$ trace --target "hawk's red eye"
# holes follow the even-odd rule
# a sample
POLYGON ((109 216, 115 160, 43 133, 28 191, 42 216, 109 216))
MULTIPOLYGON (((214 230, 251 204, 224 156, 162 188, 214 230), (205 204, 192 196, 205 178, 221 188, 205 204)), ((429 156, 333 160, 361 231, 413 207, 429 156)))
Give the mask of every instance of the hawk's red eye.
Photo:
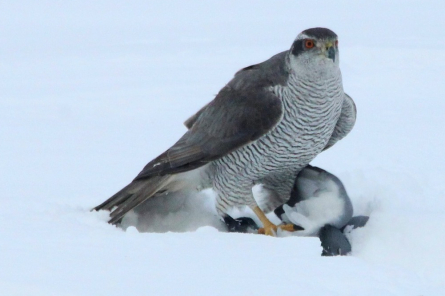
POLYGON ((314 45, 315 45, 313 40, 309 39, 308 38, 305 42, 305 45, 306 49, 310 49, 314 47, 314 45))

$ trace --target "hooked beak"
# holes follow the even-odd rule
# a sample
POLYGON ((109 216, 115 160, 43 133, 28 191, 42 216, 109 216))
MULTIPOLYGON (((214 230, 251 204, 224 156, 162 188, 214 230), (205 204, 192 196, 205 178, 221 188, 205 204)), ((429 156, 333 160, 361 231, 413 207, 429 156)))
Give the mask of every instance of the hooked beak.
POLYGON ((328 58, 329 58, 333 60, 334 63, 335 61, 335 50, 333 46, 331 46, 328 50, 328 58))
POLYGON ((321 45, 321 50, 323 54, 334 62, 336 57, 335 50, 334 46, 332 42, 329 41, 322 44, 321 45))

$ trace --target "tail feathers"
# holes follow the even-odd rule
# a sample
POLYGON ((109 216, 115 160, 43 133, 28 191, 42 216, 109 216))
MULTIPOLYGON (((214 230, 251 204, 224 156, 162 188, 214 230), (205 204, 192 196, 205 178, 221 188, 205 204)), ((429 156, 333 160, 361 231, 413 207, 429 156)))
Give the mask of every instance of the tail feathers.
POLYGON ((101 204, 92 209, 93 210, 97 211, 102 210, 107 210, 112 211, 113 207, 118 206, 123 202, 129 198, 133 193, 139 191, 143 185, 143 182, 139 181, 140 182, 133 182, 129 184, 101 204))
POLYGON ((166 188, 170 182, 173 176, 169 175, 164 176, 157 176, 141 180, 136 180, 131 183, 118 192, 103 203, 92 209, 95 210, 113 210, 110 214, 111 219, 107 222, 116 225, 120 222, 124 215, 160 191, 166 188))

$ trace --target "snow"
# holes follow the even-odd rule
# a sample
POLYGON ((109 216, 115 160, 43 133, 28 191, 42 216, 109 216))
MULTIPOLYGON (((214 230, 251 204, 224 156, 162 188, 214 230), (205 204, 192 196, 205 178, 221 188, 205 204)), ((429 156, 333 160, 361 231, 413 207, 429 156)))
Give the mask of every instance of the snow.
POLYGON ((251 1, 200 2, 108 1, 38 1, 3 1, 0 5, 0 165, 0 286, 3 295, 118 295, 135 293, 151 295, 442 295, 445 287, 445 201, 444 168, 445 126, 443 117, 445 106, 444 1, 343 1, 277 1, 268 3, 251 1), (350 135, 314 160, 313 164, 331 172, 342 180, 353 202, 355 214, 369 214, 371 218, 365 228, 350 233, 352 256, 329 258, 322 257, 318 238, 296 237, 273 238, 248 234, 231 234, 216 230, 219 226, 199 220, 185 233, 139 233, 134 227, 123 231, 106 224, 106 213, 90 213, 90 209, 127 184, 146 163, 174 143, 185 130, 181 123, 211 99, 236 71, 287 49, 300 31, 313 26, 328 26, 340 36, 340 60, 345 90, 355 100, 358 110, 357 124, 350 135))

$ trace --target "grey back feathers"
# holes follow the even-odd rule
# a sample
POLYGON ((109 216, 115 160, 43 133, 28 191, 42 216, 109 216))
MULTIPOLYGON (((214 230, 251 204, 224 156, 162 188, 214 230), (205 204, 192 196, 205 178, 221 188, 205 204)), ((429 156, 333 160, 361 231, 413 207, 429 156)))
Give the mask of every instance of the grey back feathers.
MULTIPOLYGON (((234 77, 225 87, 239 92, 248 91, 253 88, 258 89, 264 88, 276 85, 285 85, 288 77, 288 71, 285 63, 285 59, 288 52, 287 50, 275 55, 265 62, 249 66, 237 71, 234 77)), ((189 130, 194 125, 200 116, 208 112, 207 109, 211 104, 215 104, 212 101, 199 110, 199 111, 185 121, 185 125, 189 130)), ((221 92, 225 90, 223 88, 214 100, 223 95, 221 92)), ((246 97, 247 93, 242 96, 246 97)), ((252 101, 255 101, 253 97, 252 101)))
POLYGON ((249 88, 254 85, 259 88, 264 88, 279 85, 285 85, 288 79, 289 71, 288 67, 286 64, 286 58, 289 51, 284 51, 275 55, 266 61, 261 63, 249 66, 242 69, 236 73, 234 78, 228 83, 229 86, 240 90, 249 88))
POLYGON ((282 110, 281 102, 271 93, 265 91, 260 91, 255 87, 247 87, 253 82, 245 80, 239 88, 232 87, 230 83, 220 91, 216 97, 197 117, 186 134, 173 146, 160 156, 148 164, 136 178, 136 180, 153 176, 177 173, 194 169, 223 156, 240 147, 257 139, 269 131, 278 121, 281 116, 282 110))
POLYGON ((136 180, 160 174, 171 174, 185 171, 199 167, 259 138, 270 130, 278 121, 282 114, 282 103, 274 94, 268 91, 268 87, 285 84, 288 77, 285 61, 287 51, 276 55, 265 62, 247 67, 237 72, 234 77, 217 95, 214 100, 200 110, 184 123, 190 129, 178 142, 163 154, 148 164, 136 178, 136 180))

